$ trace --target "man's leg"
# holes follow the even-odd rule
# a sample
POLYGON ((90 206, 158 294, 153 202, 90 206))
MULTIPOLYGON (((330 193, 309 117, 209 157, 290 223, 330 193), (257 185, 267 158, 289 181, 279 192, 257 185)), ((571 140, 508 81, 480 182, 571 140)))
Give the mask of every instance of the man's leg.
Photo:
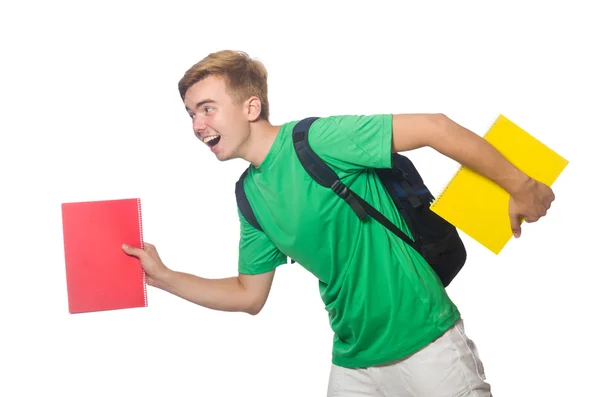
POLYGON ((345 368, 332 364, 328 386, 327 397, 385 397, 379 391, 370 374, 370 368, 345 368))
POLYGON ((473 342, 465 335, 462 318, 442 336, 424 348, 405 359, 371 368, 376 371, 371 372, 374 381, 379 387, 383 396, 395 396, 408 390, 410 396, 429 397, 457 397, 461 396, 478 397, 492 397, 490 385, 485 381, 485 375, 483 366, 473 342))

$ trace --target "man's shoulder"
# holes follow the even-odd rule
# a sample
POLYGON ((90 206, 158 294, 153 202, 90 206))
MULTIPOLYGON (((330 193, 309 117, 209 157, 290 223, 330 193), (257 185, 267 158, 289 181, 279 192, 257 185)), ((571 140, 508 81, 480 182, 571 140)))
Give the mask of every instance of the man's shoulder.
POLYGON ((282 124, 281 131, 288 131, 290 134, 297 124, 306 119, 314 118, 315 120, 310 125, 310 134, 314 139, 321 134, 329 136, 336 133, 343 135, 348 132, 367 132, 384 128, 391 127, 392 114, 379 113, 373 114, 336 114, 323 116, 315 115, 310 115, 303 118, 288 121, 282 124))

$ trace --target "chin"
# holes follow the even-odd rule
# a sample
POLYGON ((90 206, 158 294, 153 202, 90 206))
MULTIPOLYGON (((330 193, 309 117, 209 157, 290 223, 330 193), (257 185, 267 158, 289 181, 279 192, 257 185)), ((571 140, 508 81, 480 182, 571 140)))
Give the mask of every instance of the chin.
POLYGON ((223 162, 225 161, 232 160, 240 158, 239 154, 235 151, 229 151, 223 150, 221 151, 216 151, 215 155, 219 161, 223 162))
POLYGON ((213 153, 217 159, 218 160, 222 162, 238 158, 240 157, 237 152, 236 150, 228 150, 228 146, 223 146, 218 148, 217 148, 216 152, 213 153))
POLYGON ((215 154, 216 158, 218 158, 216 159, 222 162, 230 160, 234 157, 231 156, 223 153, 219 153, 215 154))

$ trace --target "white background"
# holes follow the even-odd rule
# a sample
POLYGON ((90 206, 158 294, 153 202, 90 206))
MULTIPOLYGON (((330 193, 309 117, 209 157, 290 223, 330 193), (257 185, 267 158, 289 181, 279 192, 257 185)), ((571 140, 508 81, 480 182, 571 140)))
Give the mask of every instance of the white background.
MULTIPOLYGON (((463 313, 467 332, 477 343, 495 396, 598 395, 598 270, 597 157, 599 72, 597 13, 592 12, 593 2, 497 2, 358 2, 240 2, 199 0, 154 6, 146 2, 18 2, 0 5, 0 244, 1 252, 0 323, 0 396, 75 396, 321 396, 326 394, 332 337, 314 278, 296 264, 278 269, 269 301, 259 316, 209 311, 150 287, 148 308, 78 315, 68 315, 60 204, 69 201, 142 197, 145 240, 155 244, 167 266, 206 277, 224 277, 236 275, 238 232, 233 184, 246 165, 241 161, 221 163, 192 135, 191 123, 178 96, 177 82, 187 68, 210 52, 222 49, 244 50, 267 66, 273 124, 314 115, 419 112, 442 112, 481 136, 500 112, 571 161, 554 186, 557 198, 547 218, 525 226, 521 240, 512 240, 497 257, 466 237, 469 263, 448 291, 463 313)), ((427 148, 410 153, 432 191, 439 191, 457 168, 454 162, 427 148)))

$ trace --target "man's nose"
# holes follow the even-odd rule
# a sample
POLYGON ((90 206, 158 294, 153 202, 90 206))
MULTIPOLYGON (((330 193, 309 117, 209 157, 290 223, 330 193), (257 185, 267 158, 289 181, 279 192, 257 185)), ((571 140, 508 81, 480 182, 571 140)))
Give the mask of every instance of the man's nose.
POLYGON ((193 124, 193 128, 196 133, 202 132, 207 129, 206 128, 207 126, 203 118, 201 117, 196 117, 194 120, 193 124))

